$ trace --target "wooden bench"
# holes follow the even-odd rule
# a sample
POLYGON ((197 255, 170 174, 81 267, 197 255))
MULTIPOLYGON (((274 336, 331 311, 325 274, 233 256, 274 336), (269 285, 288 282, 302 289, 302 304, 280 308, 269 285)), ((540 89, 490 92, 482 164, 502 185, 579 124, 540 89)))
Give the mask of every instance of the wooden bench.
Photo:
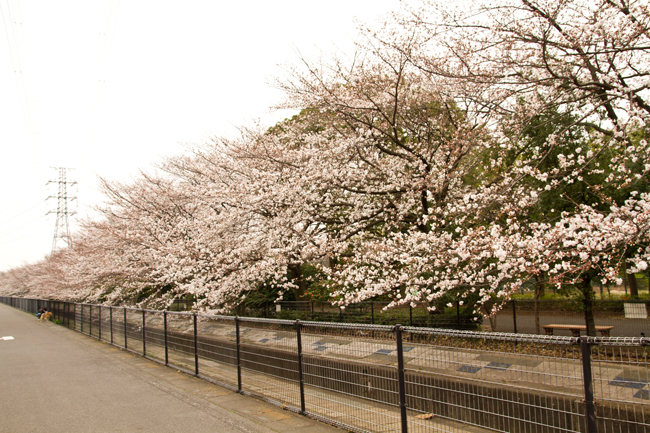
MULTIPOLYGON (((548 325, 542 325, 547 335, 553 335, 553 330, 570 330, 573 336, 579 337, 581 331, 586 331, 586 325, 571 325, 553 324, 548 325)), ((596 330, 600 332, 602 337, 610 337, 610 331, 615 326, 595 326, 596 330)))

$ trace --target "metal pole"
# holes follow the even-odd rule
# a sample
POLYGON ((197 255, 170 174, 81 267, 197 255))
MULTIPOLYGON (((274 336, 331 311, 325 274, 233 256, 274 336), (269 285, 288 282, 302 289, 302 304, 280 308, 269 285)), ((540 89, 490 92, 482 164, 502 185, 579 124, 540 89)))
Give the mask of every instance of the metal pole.
POLYGON ((597 433, 598 429, 595 410, 593 386, 591 362, 591 347, 588 338, 584 338, 580 341, 582 356, 583 378, 584 383, 585 401, 585 412, 587 433, 597 433))
POLYGON ((124 309, 124 348, 127 349, 127 311, 125 306, 124 309))
POLYGON ((413 325, 412 308, 412 307, 413 306, 409 305, 409 321, 411 328, 413 325))
POLYGON ((300 394, 301 414, 304 414, 306 410, 305 407, 305 397, 304 386, 303 367, 302 354, 301 331, 301 324, 299 320, 296 320, 297 347, 298 353, 298 364, 299 382, 300 394))
POLYGON ((374 324, 375 322, 374 319, 374 301, 371 301, 371 324, 375 325, 374 324))
POLYGON ((90 310, 89 313, 89 336, 92 336, 92 305, 89 305, 90 310))
POLYGON ((394 328, 397 346, 398 371, 399 400, 401 424, 401 433, 407 433, 408 431, 406 401, 405 377, 404 372, 403 345, 402 344, 402 327, 398 323, 394 328))
POLYGON ((516 301, 514 300, 512 300, 513 312, 514 334, 518 333, 517 328, 516 309, 516 301))
POLYGON ((194 338, 195 370, 195 375, 198 376, 199 374, 199 368, 198 347, 198 343, 197 322, 197 317, 196 313, 193 314, 194 334, 194 338))
POLYGON ((145 339, 146 335, 145 320, 145 312, 146 311, 142 310, 142 350, 143 356, 146 356, 146 343, 145 339))
MULTIPOLYGON (((585 323, 587 336, 595 336, 595 329, 591 330, 589 324, 589 312, 592 311, 592 301, 586 297, 585 298, 583 302, 584 303, 585 319, 585 323), (594 332, 589 332, 592 331, 594 332)), ((627 281, 627 279, 624 280, 627 281)))
POLYGON ((168 345, 167 324, 167 311, 163 311, 164 325, 164 336, 165 356, 165 364, 167 367, 168 363, 168 345))
POLYGON ((235 316, 236 338, 236 352, 237 370, 238 392, 242 393, 241 365, 240 341, 240 333, 239 318, 235 316))
POLYGON ((461 329, 460 311, 460 306, 459 301, 456 301, 457 319, 457 329, 461 329))
POLYGON ((114 343, 113 334, 113 306, 109 307, 110 323, 110 341, 112 345, 114 343))
POLYGON ((99 312, 98 316, 99 326, 98 325, 99 331, 99 340, 103 339, 102 338, 102 317, 102 307, 100 304, 99 308, 99 312))
POLYGON ((84 304, 81 304, 81 312, 80 331, 83 335, 83 313, 84 307, 83 309, 84 304))

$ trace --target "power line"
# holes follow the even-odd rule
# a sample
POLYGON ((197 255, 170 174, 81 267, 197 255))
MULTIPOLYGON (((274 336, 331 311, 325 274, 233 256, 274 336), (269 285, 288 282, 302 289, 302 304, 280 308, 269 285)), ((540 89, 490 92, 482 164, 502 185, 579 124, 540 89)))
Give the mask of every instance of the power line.
POLYGON ((28 237, 40 232, 41 232, 46 229, 46 227, 42 227, 42 228, 36 230, 28 234, 21 236, 17 238, 13 239, 0 243, 0 246, 6 245, 17 241, 28 237))
POLYGON ((33 115, 30 108, 33 101, 33 90, 31 85, 32 83, 30 77, 31 70, 28 53, 27 40, 25 36, 22 14, 19 1, 16 1, 16 8, 18 21, 16 24, 20 26, 20 34, 22 42, 18 46, 22 47, 24 63, 24 65, 21 69, 21 79, 23 80, 23 84, 28 102, 28 113, 35 142, 34 145, 38 147, 39 137, 39 131, 37 119, 37 116, 33 115))
POLYGON ((31 220, 26 222, 19 226, 13 228, 9 230, 2 232, 0 232, 0 237, 2 237, 8 234, 12 234, 22 228, 33 224, 33 223, 46 217, 46 215, 39 215, 39 216, 31 220))
POLYGON ((98 64, 98 76, 97 83, 93 100, 91 101, 90 116, 89 144, 85 149, 89 149, 93 147, 95 136, 95 131, 97 124, 97 115, 102 97, 102 91, 105 85, 108 72, 112 49, 117 23, 120 4, 120 0, 117 0, 114 14, 114 1, 110 0, 110 2, 106 16, 104 20, 105 12, 104 2, 102 2, 96 53, 98 64))
POLYGON ((46 202, 46 200, 43 200, 43 201, 29 208, 11 216, 0 221, 0 225, 12 220, 27 213, 36 208, 40 206, 46 202))
MULTIPOLYGON (((21 43, 16 30, 16 25, 19 24, 21 27, 19 34, 24 35, 22 31, 22 22, 18 23, 15 21, 11 5, 10 0, 6 0, 6 7, 7 15, 5 15, 5 10, 0 3, 0 15, 2 19, 9 47, 10 57, 13 69, 22 113, 25 124, 30 151, 34 165, 37 166, 37 158, 34 149, 36 129, 30 107, 30 100, 28 86, 25 84, 27 72, 23 64, 26 63, 27 56, 23 51, 21 54, 21 43), (25 58, 25 63, 21 59, 21 55, 25 58), (9 29, 10 25, 11 31, 9 29)), ((19 8, 18 9, 18 19, 21 19, 19 8)))

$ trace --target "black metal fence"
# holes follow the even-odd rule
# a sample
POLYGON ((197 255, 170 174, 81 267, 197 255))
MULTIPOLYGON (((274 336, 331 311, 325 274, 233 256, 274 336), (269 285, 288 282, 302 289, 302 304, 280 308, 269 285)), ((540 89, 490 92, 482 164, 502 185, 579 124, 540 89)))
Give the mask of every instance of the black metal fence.
POLYGON ((59 324, 244 394, 254 395, 293 411, 357 432, 497 431, 502 432, 650 432, 650 399, 649 338, 574 337, 491 333, 412 327, 217 316, 180 312, 157 311, 41 300, 0 297, 0 302, 33 313, 45 305, 59 324))
MULTIPOLYGON (((545 334, 552 332, 550 328, 544 329, 552 325, 578 325, 586 327, 585 306, 583 300, 541 300, 536 303, 532 300, 509 301, 494 319, 495 331, 508 333, 545 334)), ((594 320, 596 327, 613 327, 608 331, 610 336, 631 337, 639 337, 650 336, 650 319, 648 319, 648 300, 592 300, 590 307, 593 312, 594 320)), ((558 331, 557 328, 554 332, 563 335, 572 335, 569 329, 558 331)), ((489 330, 491 323, 484 323, 483 328, 489 330)), ((585 334, 584 328, 581 332, 585 334)))
MULTIPOLYGON (((245 316, 295 320, 391 325, 401 324, 416 327, 441 328, 463 330, 482 330, 495 332, 533 334, 546 334, 552 330, 543 326, 556 325, 570 325, 587 326, 584 301, 580 300, 512 300, 507 302, 495 317, 483 319, 473 312, 474 307, 462 306, 460 302, 452 302, 444 308, 433 312, 422 306, 413 307, 407 306, 384 310, 388 302, 363 302, 340 308, 308 301, 284 301, 257 307, 240 308, 239 314, 245 316)), ((590 307, 593 312, 596 326, 612 327, 609 336, 634 337, 650 336, 650 322, 647 311, 650 300, 592 300, 590 307)), ((553 331, 562 335, 572 335, 571 329, 553 331)))
POLYGON ((384 310, 389 302, 374 301, 356 303, 343 307, 337 307, 327 303, 319 303, 311 301, 281 301, 271 304, 266 304, 260 307, 250 306, 240 308, 238 312, 241 316, 272 318, 288 320, 302 320, 328 322, 387 325, 393 326, 398 323, 410 326, 445 328, 449 329, 476 330, 480 324, 476 319, 477 315, 473 313, 473 308, 463 307, 458 301, 443 311, 429 311, 426 307, 420 306, 416 307, 406 306, 384 310))

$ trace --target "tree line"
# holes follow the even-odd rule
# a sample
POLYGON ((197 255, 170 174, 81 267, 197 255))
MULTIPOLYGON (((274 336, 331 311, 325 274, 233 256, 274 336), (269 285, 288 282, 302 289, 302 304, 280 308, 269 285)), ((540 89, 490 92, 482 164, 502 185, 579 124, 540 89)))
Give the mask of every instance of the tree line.
POLYGON ((162 309, 178 297, 191 297, 200 311, 227 312, 255 297, 304 299, 315 294, 342 306, 370 299, 388 299, 391 306, 425 304, 434 312, 452 299, 475 306, 476 311, 488 316, 524 284, 534 284, 537 294, 550 285, 577 288, 587 301, 593 297, 592 283, 620 282, 620 276, 646 271, 649 260, 650 195, 648 191, 649 151, 646 133, 649 118, 650 14, 647 1, 607 0, 504 0, 455 5, 434 0, 410 4, 376 25, 360 28, 355 52, 328 59, 300 59, 277 84, 286 94, 280 106, 300 113, 269 128, 245 127, 236 139, 216 137, 209 143, 198 144, 129 182, 101 181, 107 201, 100 219, 83 222, 73 245, 38 262, 1 273, 0 290, 4 294, 25 294, 110 303, 134 302, 162 309))

